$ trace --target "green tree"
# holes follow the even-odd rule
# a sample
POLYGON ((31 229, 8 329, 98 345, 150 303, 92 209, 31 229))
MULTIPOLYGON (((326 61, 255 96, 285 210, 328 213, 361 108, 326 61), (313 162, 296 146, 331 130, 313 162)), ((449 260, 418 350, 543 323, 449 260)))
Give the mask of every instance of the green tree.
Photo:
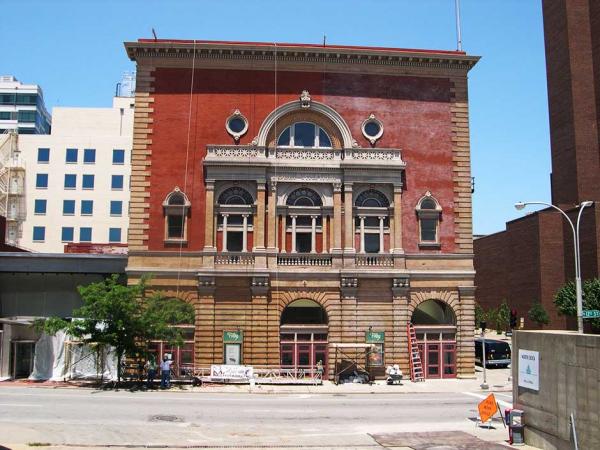
POLYGON ((509 327, 510 323, 510 309, 508 305, 506 300, 504 299, 498 308, 497 313, 496 329, 498 332, 507 331, 509 327))
POLYGON ((497 322, 498 324, 498 309, 494 308, 491 308, 486 311, 485 315, 487 324, 487 328, 491 330, 492 328, 498 329, 497 322))
MULTIPOLYGON (((576 317, 577 313, 576 300, 576 291, 574 282, 570 281, 563 286, 555 295, 554 302, 560 314, 576 317)), ((583 310, 591 310, 593 309, 600 310, 600 278, 595 278, 584 281, 582 286, 583 302, 583 310)), ((591 325, 595 331, 600 331, 600 319, 590 319, 591 325)))
POLYGON ((485 313, 482 307, 477 303, 475 303, 475 328, 479 328, 481 322, 486 320, 485 313))
POLYGON ((126 355, 134 355, 146 348, 149 341, 155 339, 168 341, 174 345, 182 345, 182 330, 172 325, 194 322, 193 306, 177 299, 167 298, 158 293, 146 297, 146 286, 147 278, 143 278, 137 285, 127 286, 121 283, 117 274, 101 281, 84 286, 79 286, 78 290, 84 305, 72 313, 75 319, 68 321, 54 316, 36 323, 38 328, 52 335, 61 330, 86 344, 99 348, 110 346, 114 348, 117 358, 118 382, 122 376, 122 361, 126 355))
POLYGON ((547 312, 539 301, 535 301, 532 306, 528 312, 528 316, 530 320, 537 324, 541 327, 549 323, 549 317, 547 312))

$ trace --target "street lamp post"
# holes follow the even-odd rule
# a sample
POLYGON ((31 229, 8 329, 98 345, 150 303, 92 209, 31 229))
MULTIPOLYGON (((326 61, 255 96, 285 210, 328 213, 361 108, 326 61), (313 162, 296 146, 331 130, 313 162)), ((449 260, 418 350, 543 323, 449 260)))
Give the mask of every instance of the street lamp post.
POLYGON ((567 220, 572 230, 574 243, 575 267, 576 300, 578 333, 583 333, 583 318, 582 314, 583 306, 582 293, 581 276, 579 229, 580 221, 584 208, 591 206, 594 201, 584 201, 580 203, 576 226, 568 215, 560 208, 550 203, 536 201, 534 202, 519 202, 514 205, 517 210, 523 210, 528 205, 542 205, 547 206, 559 211, 567 220))

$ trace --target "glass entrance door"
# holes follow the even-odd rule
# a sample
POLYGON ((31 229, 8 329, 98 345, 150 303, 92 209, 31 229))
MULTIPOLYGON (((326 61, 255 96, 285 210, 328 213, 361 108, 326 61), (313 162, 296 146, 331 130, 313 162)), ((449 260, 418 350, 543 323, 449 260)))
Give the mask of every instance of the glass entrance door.
POLYGON ((13 371, 13 378, 28 378, 33 369, 35 349, 35 342, 13 342, 13 359, 12 363, 13 371))
POLYGON ((444 330, 435 331, 431 329, 425 330, 422 327, 417 333, 418 347, 424 372, 425 378, 452 378, 456 377, 456 335, 454 331, 444 330))
POLYGON ((315 369, 319 361, 320 361, 326 371, 327 361, 327 333, 295 333, 282 331, 280 338, 280 357, 281 367, 287 369, 302 369, 306 370, 315 369))

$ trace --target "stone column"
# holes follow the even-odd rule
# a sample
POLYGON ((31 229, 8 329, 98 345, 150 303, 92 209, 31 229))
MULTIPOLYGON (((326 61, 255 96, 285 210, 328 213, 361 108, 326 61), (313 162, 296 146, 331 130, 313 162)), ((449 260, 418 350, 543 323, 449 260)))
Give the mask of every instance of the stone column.
POLYGON ((344 225, 345 229, 344 246, 344 252, 351 253, 355 253, 354 242, 353 210, 353 187, 352 183, 346 183, 344 186, 344 225))
POLYGON ((287 217, 284 213, 281 217, 282 228, 281 231, 282 238, 281 241, 281 252, 284 253, 286 252, 286 239, 287 235, 286 230, 287 227, 286 218, 287 217))
POLYGON ((327 233, 327 221, 328 217, 329 216, 326 215, 322 216, 322 253, 328 253, 329 249, 327 243, 328 238, 327 233))
POLYGON ((222 249, 223 253, 228 251, 227 246, 227 228, 228 214, 222 214, 223 218, 223 223, 222 227, 223 227, 222 239, 223 239, 222 245, 222 249))
POLYGON ((334 183, 333 196, 334 207, 333 222, 333 226, 331 227, 333 232, 332 250, 340 252, 342 251, 342 213, 341 190, 341 183, 334 183))
POLYGON ((402 184, 395 184, 394 187, 394 239, 393 252, 398 253, 403 253, 402 230, 402 184))
POLYGON ((264 182, 259 182, 257 185, 257 205, 256 214, 253 226, 253 250, 264 250, 265 246, 265 222, 264 224, 266 201, 266 197, 265 193, 266 187, 264 182))
POLYGON ((379 219, 379 236, 380 248, 379 253, 384 253, 384 242, 385 244, 384 235, 384 217, 380 216, 379 219))
POLYGON ((365 253, 365 219, 364 215, 359 217, 360 221, 360 253, 365 253))
POLYGON ((214 299, 215 285, 214 277, 204 276, 199 278, 198 283, 198 300, 195 306, 195 357, 195 364, 205 366, 217 363, 222 363, 217 351, 222 338, 215 336, 215 303, 214 299))
POLYGON ((394 362, 399 364, 403 373, 410 377, 409 355, 407 325, 410 319, 408 307, 410 302, 410 290, 408 278, 394 278, 392 282, 392 287, 393 311, 392 315, 393 325, 391 354, 394 362))
POLYGON ((268 209, 268 240, 267 247, 272 251, 277 251, 276 229, 277 217, 276 213, 277 205, 277 181, 271 181, 270 186, 270 195, 268 209))
POLYGON ((311 218, 311 253, 316 253, 316 218, 317 216, 312 215, 311 218))
POLYGON ((243 241, 242 250, 243 252, 247 252, 247 242, 248 222, 248 215, 244 213, 243 218, 243 241))
POLYGON ((292 253, 296 253, 296 215, 291 215, 292 221, 292 228, 291 251, 292 253))
POLYGON ((215 228, 213 227, 214 221, 214 182, 206 182, 206 192, 205 215, 205 242, 204 251, 216 251, 214 239, 215 231, 214 233, 215 228))
POLYGON ((458 378, 475 378, 474 347, 475 307, 475 286, 458 286, 459 301, 453 305, 457 318, 456 347, 456 369, 458 378))

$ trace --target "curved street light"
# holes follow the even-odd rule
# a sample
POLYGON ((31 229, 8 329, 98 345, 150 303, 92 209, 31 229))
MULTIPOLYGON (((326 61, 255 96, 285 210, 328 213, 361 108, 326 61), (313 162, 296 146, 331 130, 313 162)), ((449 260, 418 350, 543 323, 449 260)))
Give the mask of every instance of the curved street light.
POLYGON ((568 215, 560 208, 552 204, 538 201, 532 202, 518 202, 514 205, 517 210, 521 210, 530 205, 542 205, 553 208, 561 213, 566 219, 572 229, 574 242, 575 268, 576 297, 577 313, 577 319, 578 333, 583 333, 583 321, 582 312, 583 308, 581 278, 580 248, 579 233, 580 220, 584 209, 593 205, 594 201, 582 201, 579 206, 578 204, 579 210, 575 226, 568 215))

